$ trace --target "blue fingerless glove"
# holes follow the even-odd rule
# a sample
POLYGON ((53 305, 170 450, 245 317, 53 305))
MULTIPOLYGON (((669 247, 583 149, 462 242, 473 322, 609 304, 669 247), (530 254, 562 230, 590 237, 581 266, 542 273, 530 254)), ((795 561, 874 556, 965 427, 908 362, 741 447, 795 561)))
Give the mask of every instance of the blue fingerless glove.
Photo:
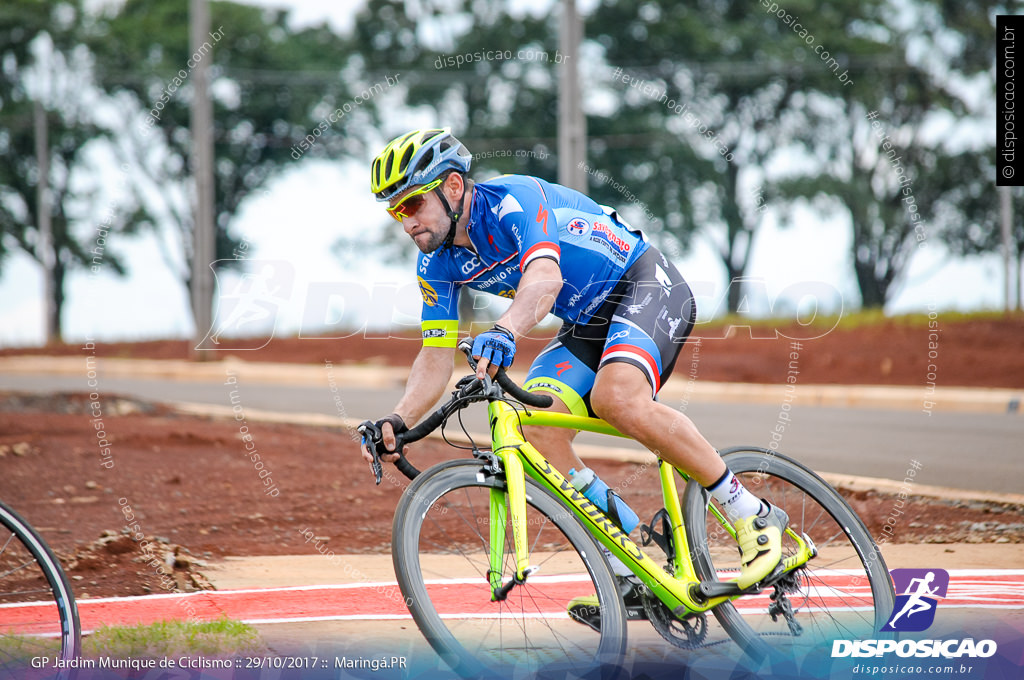
POLYGON ((472 351, 473 356, 482 359, 487 359, 494 366, 509 367, 512 363, 516 350, 515 338, 511 331, 496 324, 491 329, 477 336, 474 341, 472 351))

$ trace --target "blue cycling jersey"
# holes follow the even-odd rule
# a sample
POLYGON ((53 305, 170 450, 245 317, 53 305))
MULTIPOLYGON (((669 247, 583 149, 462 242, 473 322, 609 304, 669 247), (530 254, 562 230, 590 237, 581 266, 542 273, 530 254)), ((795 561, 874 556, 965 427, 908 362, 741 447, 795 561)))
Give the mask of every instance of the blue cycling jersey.
POLYGON ((507 175, 475 184, 467 232, 473 246, 443 248, 420 258, 418 268, 419 283, 423 299, 422 326, 424 345, 453 347, 457 341, 458 294, 462 285, 513 299, 524 269, 535 259, 546 257, 559 263, 564 283, 551 312, 568 323, 586 323, 632 264, 647 250, 648 245, 642 234, 622 222, 611 208, 601 206, 580 192, 530 176, 507 175))

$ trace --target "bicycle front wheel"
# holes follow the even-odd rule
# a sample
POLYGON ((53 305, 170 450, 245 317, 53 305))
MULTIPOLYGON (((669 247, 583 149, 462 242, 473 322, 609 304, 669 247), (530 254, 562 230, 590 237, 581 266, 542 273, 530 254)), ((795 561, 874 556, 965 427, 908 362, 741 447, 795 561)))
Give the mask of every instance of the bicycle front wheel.
POLYGON ((13 670, 15 675, 28 668, 33 657, 71 659, 79 655, 81 633, 77 609, 71 588, 58 560, 37 532, 21 517, 5 504, 0 503, 0 669, 13 670))
POLYGON ((603 664, 602 673, 608 676, 621 658, 625 648, 625 614, 615 579, 597 544, 568 508, 532 480, 527 479, 527 535, 531 564, 540 568, 521 585, 515 586, 504 601, 493 602, 488 576, 492 543, 501 557, 501 583, 508 583, 516 570, 511 523, 503 511, 491 512, 494 504, 508 506, 504 476, 486 473, 478 460, 457 460, 440 464, 420 475, 406 490, 396 510, 393 527, 393 558, 397 578, 409 610, 428 642, 449 666, 464 677, 565 677, 567 673, 581 675, 603 664), (591 626, 580 622, 567 614, 569 602, 580 597, 597 597, 589 610, 591 626), (492 520, 505 526, 492 526, 492 520))
MULTIPOLYGON (((894 597, 892 584, 884 561, 866 527, 842 497, 814 472, 786 456, 760 448, 741 448, 724 451, 721 457, 749 491, 788 512, 790 529, 798 535, 808 535, 819 554, 786 578, 779 588, 771 587, 714 608, 714 614, 734 639, 756 660, 773 651, 787 651, 795 655, 825 648, 837 639, 859 639, 876 637, 893 609, 894 597)), ((692 479, 687 485, 684 496, 686 527, 698 576, 703 580, 725 580, 737 577, 740 567, 736 541, 709 509, 709 495, 692 479)), ((796 553, 796 541, 787 534, 783 536, 783 558, 796 553)))

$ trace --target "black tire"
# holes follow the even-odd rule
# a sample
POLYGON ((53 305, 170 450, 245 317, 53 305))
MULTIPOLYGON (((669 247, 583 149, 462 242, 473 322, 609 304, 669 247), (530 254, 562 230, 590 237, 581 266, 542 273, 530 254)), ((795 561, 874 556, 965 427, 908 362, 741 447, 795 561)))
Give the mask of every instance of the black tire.
POLYGON ((33 657, 61 658, 67 660, 77 657, 81 650, 81 632, 77 607, 72 590, 58 560, 35 529, 11 508, 0 502, 0 669, 17 669, 24 672, 33 657))
MULTIPOLYGON (((541 569, 510 592, 505 602, 492 603, 487 579, 491 489, 505 490, 504 477, 486 474, 478 460, 456 460, 442 463, 421 474, 407 489, 396 509, 393 526, 393 558, 396 576, 407 605, 421 632, 447 665, 464 677, 564 677, 568 670, 579 676, 599 668, 602 676, 611 677, 625 650, 625 613, 614 576, 595 541, 573 514, 549 492, 527 478, 527 531, 532 563, 541 569), (596 594, 600 603, 600 633, 568 617, 565 609, 572 597, 596 594)), ((507 583, 514 572, 511 531, 506 522, 502 583, 507 583)))
MULTIPOLYGON (((750 491, 789 513, 790 527, 796 534, 806 533, 814 542, 820 554, 797 572, 799 590, 787 595, 803 632, 794 634, 783 616, 773 623, 767 611, 773 589, 716 607, 713 613, 733 638, 755 661, 781 651, 790 659, 804 651, 825 649, 833 639, 856 639, 886 637, 878 632, 891 614, 894 602, 893 587, 884 559, 862 521, 840 495, 813 471, 786 456, 759 448, 735 448, 722 452, 723 460, 750 491)), ((683 502, 687 536, 693 549, 696 572, 702 580, 728 579, 739 573, 739 555, 735 541, 708 510, 709 495, 692 479, 686 486, 683 502)), ((783 536, 783 558, 794 551, 795 541, 783 536)))

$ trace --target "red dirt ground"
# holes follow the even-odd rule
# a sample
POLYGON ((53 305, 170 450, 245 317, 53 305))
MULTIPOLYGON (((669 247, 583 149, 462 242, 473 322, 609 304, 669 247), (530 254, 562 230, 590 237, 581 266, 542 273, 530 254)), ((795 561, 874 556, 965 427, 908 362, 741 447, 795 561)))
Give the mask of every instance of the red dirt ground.
MULTIPOLYGON (((283 425, 253 424, 250 432, 280 494, 269 497, 244 448, 235 423, 181 416, 160 407, 106 395, 104 409, 105 419, 115 465, 103 469, 83 395, 24 396, 0 393, 0 497, 24 515, 65 560, 79 597, 159 592, 159 576, 127 534, 126 506, 139 525, 131 530, 151 538, 157 557, 175 565, 175 579, 182 590, 204 586, 191 561, 232 556, 310 553, 301 532, 330 537, 330 547, 337 552, 389 552, 392 511, 406 482, 391 466, 383 484, 376 488, 349 432, 283 425)), ((986 320, 938 319, 938 350, 930 362, 928 325, 896 319, 852 329, 811 330, 792 324, 775 330, 701 326, 683 350, 676 371, 688 377, 696 361, 697 380, 779 383, 785 379, 791 338, 801 339, 801 383, 923 385, 932 362, 937 385, 1024 388, 1024 314, 986 320)), ((896 542, 1024 541, 1024 508, 977 503, 923 501, 910 503, 896 542)), ((374 339, 360 336, 343 339, 277 338, 256 351, 224 351, 249 361, 410 364, 420 344, 413 338, 374 339)), ((595 461, 592 466, 613 487, 632 477, 627 499, 645 520, 660 507, 660 490, 654 473, 636 475, 638 465, 595 461)), ((184 359, 190 355, 188 341, 99 344, 97 357, 184 359)), ((893 501, 870 492, 845 493, 876 536, 893 501)), ((436 442, 414 446, 414 459, 422 468, 456 454, 436 442)), ((0 355, 81 355, 78 345, 0 350, 0 355)), ((523 341, 518 362, 522 366, 544 346, 544 338, 523 341)), ((235 347, 259 347, 265 340, 231 341, 235 347)))
MULTIPOLYGON (((0 496, 35 525, 64 560, 78 597, 161 593, 159 575, 127 533, 126 506, 139 526, 131 529, 157 542, 156 557, 175 564, 174 579, 183 591, 205 586, 190 562, 232 556, 300 554, 314 551, 301 534, 307 530, 329 539, 329 547, 338 552, 388 553, 390 549, 392 511, 407 481, 389 465, 384 482, 377 488, 348 431, 259 423, 249 424, 258 450, 280 494, 269 497, 239 437, 237 423, 181 416, 156 406, 108 397, 105 412, 125 412, 128 402, 139 412, 104 417, 115 467, 103 469, 84 395, 24 396, 0 393, 0 496)), ((924 500, 909 503, 895 540, 899 542, 1024 542, 1024 507, 924 500)), ((624 494, 641 517, 647 519, 661 506, 657 475, 636 465, 594 461, 593 468, 613 487, 630 480, 624 494)), ((845 494, 877 536, 894 500, 869 491, 845 494)), ((423 468, 457 454, 442 444, 430 442, 410 446, 414 462, 423 468)))
MULTIPOLYGON (((696 378, 710 381, 776 383, 785 381, 792 338, 801 341, 800 383, 830 384, 925 385, 931 363, 936 366, 932 380, 939 386, 1024 388, 1024 313, 988 319, 936 318, 937 330, 930 330, 926 319, 913 322, 897 318, 850 328, 803 327, 791 322, 774 326, 738 327, 699 325, 684 348, 675 371, 689 376, 693 359, 699 355, 696 378), (938 348, 929 348, 929 334, 937 335, 938 348), (695 352, 695 340, 701 338, 699 353, 695 352)), ((408 366, 421 346, 417 337, 377 338, 359 335, 341 339, 313 338, 275 338, 259 350, 265 339, 225 340, 237 349, 214 352, 218 359, 232 354, 244 360, 302 363, 375 363, 408 366)), ((102 357, 188 359, 191 343, 182 339, 147 342, 98 344, 95 355, 102 357)), ((78 344, 40 348, 0 349, 0 356, 38 355, 82 355, 78 344)), ((541 337, 521 341, 516 365, 525 366, 548 341, 541 337)))

